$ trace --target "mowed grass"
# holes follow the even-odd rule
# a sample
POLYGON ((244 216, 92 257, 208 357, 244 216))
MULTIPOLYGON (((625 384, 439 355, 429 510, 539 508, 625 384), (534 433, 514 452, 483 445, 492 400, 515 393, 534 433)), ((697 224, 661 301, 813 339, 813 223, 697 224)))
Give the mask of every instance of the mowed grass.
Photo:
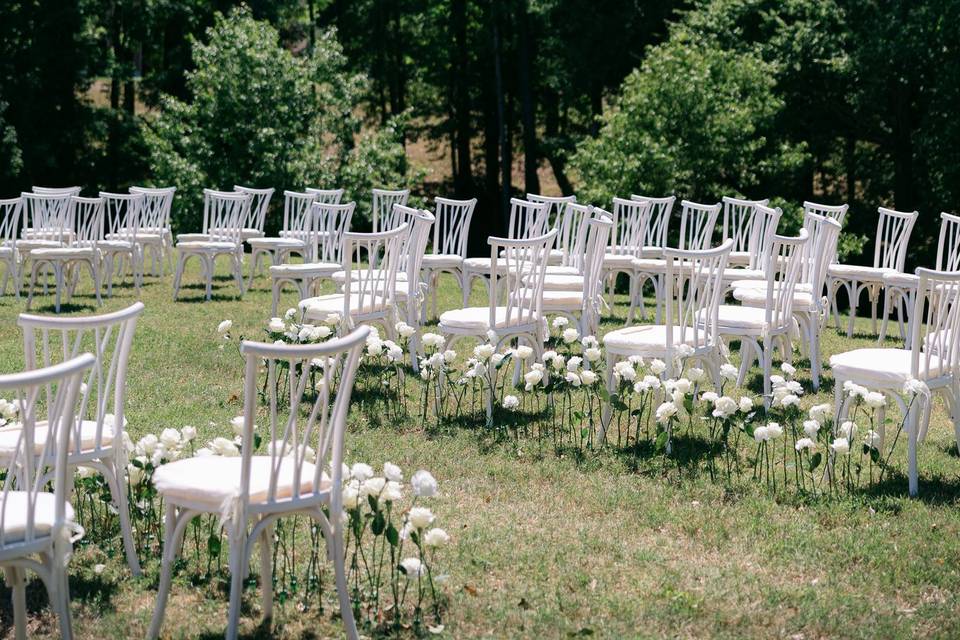
MULTIPOLYGON (((440 481, 441 495, 431 502, 440 525, 454 536, 437 568, 450 575, 445 637, 472 637, 791 637, 959 637, 958 596, 960 592, 960 476, 952 428, 939 401, 927 441, 920 447, 920 499, 907 498, 903 437, 894 458, 898 471, 876 489, 849 497, 810 500, 769 492, 748 481, 729 491, 706 476, 652 471, 656 465, 636 465, 631 456, 609 449, 578 458, 538 452, 535 439, 495 440, 479 426, 435 432, 421 425, 414 402, 407 422, 384 425, 380 409, 361 399, 353 403, 347 444, 349 461, 396 462, 408 473, 428 467, 440 481)), ((241 408, 241 362, 234 347, 219 340, 214 329, 222 319, 234 320, 234 334, 259 339, 270 311, 269 281, 261 277, 241 301, 226 274, 220 273, 214 301, 201 303, 202 288, 186 288, 181 302, 171 302, 171 278, 148 278, 141 297, 147 308, 138 327, 130 370, 127 415, 132 437, 188 424, 198 427, 201 442, 230 432, 228 422, 241 408)), ((143 554, 145 577, 131 579, 117 545, 80 547, 71 564, 74 624, 78 638, 143 637, 153 608, 159 560, 143 554)), ((164 628, 166 638, 222 637, 228 600, 221 582, 193 586, 183 571, 174 585, 164 628)), ((336 638, 342 633, 330 597, 323 612, 278 605, 272 631, 260 626, 259 593, 251 587, 246 596, 241 632, 256 637, 336 638)), ((0 369, 7 373, 22 367, 21 338, 14 318, 25 306, 8 295, 0 299, 0 369)), ((56 637, 57 630, 38 582, 29 589, 32 637, 56 637)), ((875 344, 866 321, 857 320, 862 336, 849 340, 829 326, 824 335, 824 361, 834 352, 875 344)), ((797 376, 809 388, 803 406, 833 400, 829 370, 820 395, 811 394, 804 366, 797 376)), ((461 294, 452 280, 442 280, 440 309, 456 307, 461 294)), ((122 286, 102 309, 116 310, 136 300, 134 289, 122 286)), ((1 592, 0 616, 3 634, 13 636, 8 590, 1 592)), ((619 297, 614 316, 604 321, 604 332, 624 324, 624 297, 619 297)), ((72 311, 90 314, 92 298, 81 295, 72 311)), ((34 300, 35 311, 53 302, 50 296, 34 300)), ((483 304, 481 287, 475 287, 473 302, 483 304)), ((280 311, 296 302, 288 292, 280 311)), ((199 282, 194 270, 185 282, 199 282)))

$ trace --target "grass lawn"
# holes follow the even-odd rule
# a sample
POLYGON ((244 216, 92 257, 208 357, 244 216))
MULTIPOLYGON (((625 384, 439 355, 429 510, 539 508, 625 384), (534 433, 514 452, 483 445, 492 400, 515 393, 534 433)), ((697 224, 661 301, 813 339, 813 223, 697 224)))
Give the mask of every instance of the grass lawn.
MULTIPOLYGON (((383 424, 377 408, 360 399, 352 406, 347 459, 379 466, 389 459, 409 474, 421 467, 434 472, 442 492, 430 505, 454 542, 442 552, 440 568, 449 574, 445 637, 793 637, 959 637, 960 551, 960 467, 951 426, 939 399, 928 438, 919 450, 920 499, 907 498, 905 439, 900 439, 894 459, 897 471, 881 485, 849 497, 804 499, 792 494, 771 494, 758 483, 744 482, 729 490, 702 473, 683 474, 610 448, 578 458, 537 452, 536 439, 494 439, 479 424, 437 433, 420 424, 415 406, 403 424, 383 424)), ((221 319, 234 320, 234 334, 260 338, 270 310, 269 282, 262 277, 241 301, 224 272, 213 302, 201 302, 200 286, 181 292, 193 300, 171 301, 171 278, 149 278, 141 296, 147 307, 137 331, 130 370, 127 415, 132 437, 189 424, 198 427, 200 442, 231 433, 228 421, 241 410, 241 358, 214 331, 221 319)), ((152 613, 159 559, 141 555, 146 575, 137 581, 129 576, 117 539, 112 546, 79 546, 71 565, 74 626, 78 638, 143 637, 152 613)), ((223 637, 228 593, 222 580, 193 585, 189 568, 175 580, 164 627, 165 637, 223 637)), ((342 634, 329 588, 324 612, 278 604, 272 632, 260 627, 259 595, 251 588, 245 599, 241 632, 258 637, 337 637, 342 634)), ((22 367, 21 338, 14 319, 24 306, 8 295, 0 299, 0 371, 11 372, 22 367)), ((32 638, 56 637, 56 625, 38 581, 28 589, 32 638)), ((876 343, 868 334, 849 340, 831 326, 825 330, 823 356, 876 343)), ((805 364, 799 361, 798 378, 808 388, 802 407, 834 400, 829 370, 819 395, 811 394, 805 364)), ((9 591, 0 594, 0 632, 13 638, 9 591)), ((459 305, 460 293, 451 279, 442 282, 441 310, 459 305)), ((121 287, 102 309, 119 309, 136 299, 132 288, 121 287)), ((623 325, 626 312, 622 297, 604 331, 623 325)), ((89 314, 91 298, 81 295, 72 310, 89 314)), ((45 310, 53 296, 35 299, 34 310, 45 310)), ((479 285, 473 292, 476 305, 484 299, 479 285)), ((866 332, 870 322, 858 319, 857 329, 866 332)), ((280 308, 296 303, 291 291, 280 308)), ((195 270, 184 281, 199 282, 195 270)))

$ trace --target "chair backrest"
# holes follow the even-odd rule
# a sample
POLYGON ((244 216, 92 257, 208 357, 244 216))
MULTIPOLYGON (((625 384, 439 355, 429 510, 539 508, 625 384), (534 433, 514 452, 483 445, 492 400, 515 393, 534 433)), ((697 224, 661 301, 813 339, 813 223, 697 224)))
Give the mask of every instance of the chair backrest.
POLYGON ((767 262, 764 267, 767 283, 765 309, 767 326, 771 331, 789 328, 793 322, 792 318, 794 295, 803 270, 803 263, 806 258, 806 247, 809 241, 810 235, 806 229, 802 229, 797 237, 774 235, 769 252, 767 262))
POLYGON ((132 194, 142 194, 144 198, 142 208, 142 217, 143 227, 153 232, 166 230, 170 229, 172 206, 177 187, 154 188, 142 187, 130 187, 128 191, 132 194))
POLYGON ((806 201, 803 203, 804 213, 810 213, 834 219, 842 226, 849 208, 848 204, 838 205, 827 205, 806 201))
POLYGON ((666 264, 666 292, 664 305, 665 309, 667 375, 673 375, 674 362, 679 354, 675 338, 680 338, 698 353, 718 348, 718 311, 724 288, 722 278, 732 246, 732 240, 726 240, 720 246, 703 250, 665 248, 663 253, 666 264))
POLYGON ((489 293, 489 327, 496 327, 498 323, 497 307, 505 299, 505 315, 499 319, 512 326, 534 325, 541 322, 543 293, 550 250, 555 241, 557 230, 553 229, 547 233, 536 237, 516 239, 489 237, 488 242, 491 249, 491 263, 489 293), (498 255, 501 263, 498 268, 498 255))
POLYGON ((310 214, 312 205, 315 201, 314 194, 302 192, 298 192, 286 190, 284 193, 284 203, 283 230, 289 232, 296 232, 302 234, 307 234, 311 228, 312 222, 310 214))
POLYGON ((650 200, 626 199, 613 197, 612 219, 615 226, 610 234, 611 242, 610 253, 630 255, 641 257, 643 248, 646 243, 653 206, 650 200))
POLYGON ((806 247, 806 257, 803 262, 800 281, 810 285, 814 300, 818 305, 826 282, 829 266, 836 261, 837 248, 841 226, 840 222, 834 218, 808 212, 804 216, 803 230, 808 231, 809 237, 806 247))
MULTIPOLYGON (((757 203, 752 207, 753 211, 749 226, 749 235, 746 243, 740 251, 746 251, 749 255, 749 268, 756 269, 761 269, 766 265, 771 253, 771 247, 782 213, 781 208, 771 208, 765 205, 757 203)), ((733 238, 736 247, 737 240, 733 238)))
POLYGON ((585 222, 586 236, 584 256, 584 263, 581 269, 583 276, 583 307, 581 311, 586 320, 583 324, 586 330, 595 333, 599 325, 603 293, 602 269, 604 255, 609 242, 609 238, 614 226, 613 219, 610 213, 600 208, 593 208, 591 214, 585 222))
POLYGON ((19 425, 17 440, 5 471, 0 508, 0 549, 7 553, 21 545, 27 550, 38 538, 50 536, 56 539, 69 533, 64 530, 68 524, 66 514, 67 499, 72 487, 68 482, 67 454, 69 425, 73 424, 78 393, 84 373, 92 367, 95 359, 91 354, 86 353, 55 366, 0 376, 0 395, 16 407, 15 423, 19 425), (50 466, 53 470, 54 515, 52 528, 37 526, 38 501, 41 493, 49 493, 50 466), (38 424, 44 429, 37 434, 38 424), (39 445, 41 456, 35 455, 39 445), (16 500, 11 493, 18 492, 16 500))
POLYGON ((101 457, 103 450, 119 445, 123 439, 128 364, 136 324, 144 309, 143 302, 137 302, 122 310, 102 315, 69 317, 21 314, 16 321, 23 332, 24 353, 27 369, 47 367, 69 360, 85 352, 93 353, 96 361, 84 379, 84 385, 81 389, 70 446, 70 458, 81 456, 85 459, 101 457), (82 430, 83 421, 96 423, 92 433, 89 427, 82 430))
POLYGON ((879 217, 874 250, 874 267, 894 269, 898 271, 903 270, 910 237, 914 225, 918 217, 918 211, 902 212, 878 206, 879 217))
MULTIPOLYGON (((234 185, 234 191, 251 196, 251 202, 248 212, 247 218, 243 224, 245 228, 252 229, 262 232, 264 231, 266 215, 269 209, 270 202, 275 192, 275 188, 254 188, 236 185, 234 185)), ((287 230, 287 217, 285 208, 284 221, 284 229, 287 230)))
POLYGON ((390 190, 374 188, 372 192, 372 228, 374 232, 391 229, 402 224, 402 215, 394 210, 394 204, 406 206, 410 193, 409 189, 397 190, 390 190))
POLYGON ((915 271, 919 278, 918 288, 910 323, 911 373, 914 378, 925 379, 957 375, 960 362, 960 342, 957 338, 960 333, 960 272, 937 271, 918 267, 915 271))
POLYGON ((559 230, 563 223, 564 215, 569 204, 576 203, 576 195, 564 196, 546 196, 538 194, 527 193, 525 197, 527 201, 539 203, 545 203, 548 205, 547 212, 548 220, 547 225, 551 228, 555 227, 559 230))
POLYGON ((23 208, 23 197, 6 199, 0 199, 0 246, 11 246, 15 245, 22 224, 23 208))
POLYGON ((204 189, 204 231, 212 241, 233 243, 241 248, 243 240, 242 233, 245 223, 248 219, 252 198, 249 194, 234 192, 228 192, 204 189))
POLYGON ((73 244, 84 247, 96 247, 99 242, 104 239, 105 229, 105 201, 102 197, 92 198, 73 196, 76 221, 74 225, 76 232, 73 244))
POLYGON ((339 526, 342 509, 342 475, 344 440, 352 391, 359 361, 371 328, 359 326, 348 335, 318 344, 300 345, 281 345, 244 341, 240 348, 245 361, 244 398, 244 420, 240 488, 237 504, 230 512, 246 523, 245 509, 249 502, 253 455, 255 447, 254 426, 259 425, 258 433, 267 437, 270 462, 270 476, 265 497, 257 504, 280 502, 291 511, 316 505, 330 497, 330 520, 339 526), (261 403, 261 387, 268 398, 261 403), (324 364, 319 370, 313 363, 318 361, 324 364), (281 490, 285 487, 294 487, 293 492, 281 490), (280 384, 280 378, 286 378, 286 384, 280 384), (328 469, 331 477, 325 478, 328 469))
POLYGON ((57 188, 34 186, 32 188, 32 192, 36 194, 56 196, 74 196, 79 195, 82 187, 76 186, 57 188))
POLYGON ((349 230, 356 203, 350 202, 345 204, 316 202, 311 206, 314 226, 312 254, 316 262, 333 263, 342 263, 343 249, 343 234, 349 230))
POLYGON ((33 237, 61 242, 65 241, 72 230, 74 204, 71 195, 24 193, 20 194, 24 205, 24 224, 21 228, 21 232, 25 234, 29 230, 33 237))
POLYGON ((104 201, 105 217, 105 225, 108 233, 128 241, 135 242, 142 223, 142 214, 145 195, 137 193, 113 193, 100 191, 99 196, 104 201))
POLYGON ((305 188, 304 192, 313 194, 315 197, 315 201, 325 204, 340 204, 344 193, 344 188, 333 189, 305 188))
POLYGON ((734 241, 732 252, 748 252, 756 213, 756 205, 767 207, 770 199, 754 200, 747 200, 724 196, 722 200, 723 212, 722 240, 730 239, 734 241))
POLYGON ((508 228, 508 239, 526 239, 540 236, 546 233, 548 226, 548 216, 549 212, 547 203, 537 203, 515 198, 510 198, 511 207, 508 228))
POLYGON ((678 248, 683 249, 701 250, 709 247, 721 206, 719 202, 713 205, 703 204, 682 200, 681 205, 680 234, 678 248))
MULTIPOLYGON (((413 210, 409 218, 410 226, 409 236, 402 249, 401 258, 401 266, 406 272, 410 296, 416 295, 414 289, 419 285, 422 261, 431 236, 431 229, 435 222, 435 216, 426 210, 413 210)), ((408 310, 412 310, 415 306, 408 303, 408 310)))
POLYGON ((436 197, 435 222, 433 228, 433 243, 432 251, 434 255, 443 254, 456 255, 466 258, 469 229, 477 202, 476 197, 469 200, 458 200, 436 197))
POLYGON ((343 266, 345 277, 343 290, 351 294, 343 296, 344 304, 343 321, 349 322, 351 318, 351 305, 357 303, 357 308, 354 315, 366 315, 366 309, 372 309, 376 313, 394 307, 396 277, 401 265, 401 248, 408 239, 411 223, 405 222, 396 228, 374 233, 344 232, 343 266), (379 267, 375 269, 369 267, 375 264, 379 267))
POLYGON ((651 197, 633 194, 630 200, 650 202, 651 210, 644 237, 644 246, 660 248, 666 248, 670 221, 676 198, 675 196, 659 197, 651 197))
POLYGON ((948 271, 960 271, 960 216, 941 212, 941 224, 939 236, 936 263, 937 270, 948 271))
MULTIPOLYGON (((587 223, 593 217, 595 210, 594 206, 575 203, 569 203, 567 207, 566 215, 573 219, 570 224, 576 228, 571 230, 571 237, 565 250, 564 265, 576 268, 581 274, 585 272, 589 247, 588 247, 590 228, 587 223)), ((605 251, 607 247, 601 248, 601 253, 605 251)), ((609 213, 599 210, 609 217, 609 213)), ((609 232, 606 236, 609 242, 609 232)))

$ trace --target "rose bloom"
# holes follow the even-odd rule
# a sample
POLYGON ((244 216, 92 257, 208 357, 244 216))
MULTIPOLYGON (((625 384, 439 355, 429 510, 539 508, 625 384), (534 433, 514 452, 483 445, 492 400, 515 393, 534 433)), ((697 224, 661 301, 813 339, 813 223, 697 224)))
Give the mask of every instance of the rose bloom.
POLYGON ((844 455, 848 454, 850 450, 849 441, 845 438, 837 438, 830 446, 835 453, 839 455, 844 455))
POLYGON ((408 579, 414 579, 422 576, 425 572, 424 568, 420 560, 415 557, 408 557, 401 561, 400 565, 408 579))
POLYGON ((575 342, 579 337, 579 332, 574 328, 568 328, 563 331, 562 336, 563 341, 567 344, 575 342))
POLYGON ((582 383, 586 385, 593 385, 597 381, 598 377, 596 373, 590 370, 584 370, 580 375, 582 383))
POLYGON ((795 445, 795 449, 799 452, 805 449, 812 451, 816 449, 816 444, 811 438, 805 437, 797 440, 795 445))
POLYGON ((526 360, 531 357, 533 353, 533 349, 526 345, 519 345, 515 350, 515 354, 518 359, 522 360, 526 360))
POLYGON ((415 495, 419 497, 431 497, 437 494, 438 490, 438 486, 437 482, 430 472, 423 470, 419 470, 413 476, 410 481, 412 487, 415 495))
POLYGON ((438 528, 429 529, 424 535, 423 540, 424 545, 428 547, 437 547, 442 546, 448 543, 451 537, 442 529, 438 528))
POLYGON ((383 475, 389 480, 398 482, 402 481, 403 477, 400 467, 390 462, 385 462, 383 468, 383 475))
POLYGON ((590 347, 584 350, 584 355, 589 362, 595 362, 601 359, 602 353, 600 349, 596 347, 590 347))
POLYGON ((419 530, 427 527, 434 521, 434 516, 429 508, 423 507, 412 507, 409 512, 408 516, 408 520, 413 527, 419 530))

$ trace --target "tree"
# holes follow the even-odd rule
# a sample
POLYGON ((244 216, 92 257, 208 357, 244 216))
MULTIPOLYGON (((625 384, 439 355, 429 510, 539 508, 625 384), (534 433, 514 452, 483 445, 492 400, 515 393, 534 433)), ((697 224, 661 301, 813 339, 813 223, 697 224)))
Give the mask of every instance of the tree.
MULTIPOLYGON (((365 187, 342 181, 360 174, 346 169, 352 161, 363 162, 375 151, 378 158, 395 157, 399 147, 400 126, 388 127, 378 136, 364 138, 359 149, 353 144, 360 125, 354 112, 366 79, 346 71, 344 57, 333 32, 319 33, 312 56, 297 57, 280 45, 278 32, 269 24, 255 20, 247 9, 235 9, 226 16, 218 15, 205 43, 195 43, 192 58, 195 69, 187 74, 188 101, 164 95, 159 116, 144 122, 154 180, 159 184, 174 184, 188 199, 177 207, 177 227, 199 227, 199 199, 204 187, 230 189, 234 184, 267 185, 282 189, 301 190, 308 186, 342 185, 363 206, 369 197, 365 187)), ((382 184, 398 185, 406 180, 406 161, 380 166, 382 184)), ((356 220, 363 221, 363 208, 356 220)))

